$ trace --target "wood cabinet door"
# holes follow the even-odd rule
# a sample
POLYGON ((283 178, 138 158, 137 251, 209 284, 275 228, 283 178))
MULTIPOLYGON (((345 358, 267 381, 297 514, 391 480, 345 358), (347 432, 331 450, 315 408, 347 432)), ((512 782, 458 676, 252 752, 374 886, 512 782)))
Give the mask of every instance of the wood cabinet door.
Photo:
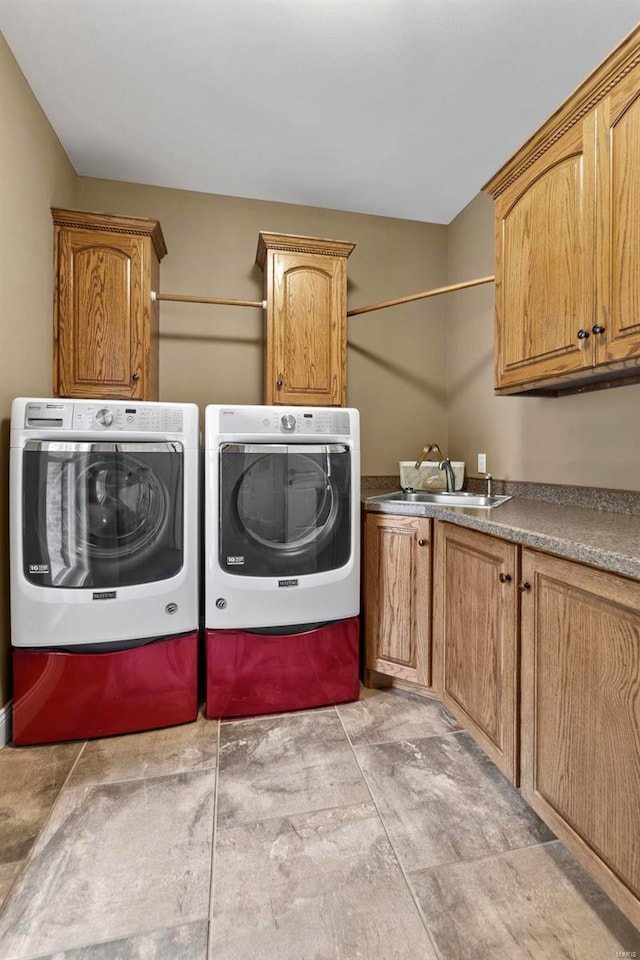
POLYGON ((640 926, 640 697, 640 583, 554 557, 523 550, 522 579, 531 586, 522 593, 522 794, 635 923, 640 926))
POLYGON ((505 541, 452 524, 436 522, 434 568, 434 682, 442 691, 443 701, 491 759, 513 783, 517 782, 517 686, 518 666, 517 603, 517 547, 505 541))
POLYGON ((430 651, 430 615, 431 521, 425 518, 367 514, 365 525, 365 628, 367 669, 425 686, 431 686, 430 651))
POLYGON ((594 338, 597 364, 640 357, 640 67, 636 67, 599 106, 597 112, 598 123, 599 203, 597 262, 599 271, 597 324, 594 338))
POLYGON ((496 388, 506 388, 591 367, 593 363, 592 333, 595 305, 594 225, 595 211, 595 114, 591 113, 581 122, 576 124, 538 159, 497 199, 496 207, 496 388))
POLYGON ((267 313, 266 403, 273 403, 330 406, 346 404, 346 260, 342 257, 274 251, 272 257, 267 313))
POLYGON ((149 349, 149 325, 146 321, 142 290, 144 238, 87 230, 62 228, 57 231, 56 258, 56 300, 54 314, 55 354, 55 382, 59 396, 83 398, 143 398, 145 362, 149 349))

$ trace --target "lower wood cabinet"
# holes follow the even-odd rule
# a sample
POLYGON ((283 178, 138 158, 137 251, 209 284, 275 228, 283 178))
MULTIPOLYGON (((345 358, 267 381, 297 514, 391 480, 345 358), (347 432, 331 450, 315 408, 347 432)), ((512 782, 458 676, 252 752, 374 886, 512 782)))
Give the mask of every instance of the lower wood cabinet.
POLYGON ((437 522, 435 528, 433 633, 434 637, 434 685, 441 690, 444 703, 503 773, 516 784, 518 776, 518 618, 518 547, 503 540, 446 522, 437 522))
POLYGON ((449 522, 433 522, 426 518, 370 513, 365 521, 365 625, 367 682, 376 682, 372 675, 383 674, 393 683, 441 699, 496 765, 516 784, 519 779, 524 798, 627 916, 640 928, 640 582, 516 545, 449 522), (433 575, 433 607, 430 611, 433 575))
POLYGON ((523 796, 638 927, 640 920, 640 583, 576 563, 524 549, 522 556, 522 648, 521 771, 523 796))
POLYGON ((426 688, 431 686, 430 617, 431 587, 431 521, 427 518, 370 514, 365 515, 365 630, 367 681, 373 672, 426 688))

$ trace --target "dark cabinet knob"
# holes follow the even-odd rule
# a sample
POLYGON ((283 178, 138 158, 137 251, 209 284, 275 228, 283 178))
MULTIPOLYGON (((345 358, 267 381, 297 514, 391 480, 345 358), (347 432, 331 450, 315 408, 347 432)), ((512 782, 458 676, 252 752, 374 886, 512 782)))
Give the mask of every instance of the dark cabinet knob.
POLYGON ((519 590, 522 592, 528 591, 531 589, 531 585, 529 582, 525 581, 521 581, 518 586, 519 590))
POLYGON ((584 340, 588 339, 590 335, 589 331, 588 331, 584 329, 579 329, 581 330, 578 330, 577 336, 579 340, 584 340))
POLYGON ((422 547, 423 546, 425 546, 427 541, 424 539, 419 539, 418 541, 418 545, 422 547))
POLYGON ((499 578, 500 582, 504 584, 512 581, 512 577, 510 574, 506 574, 501 572, 499 575, 499 578))
POLYGON ((598 335, 604 333, 605 329, 605 327, 599 324, 595 324, 592 328, 592 333, 596 335, 598 335))
POLYGON ((276 386, 279 390, 280 389, 283 387, 283 381, 282 379, 278 379, 276 382, 276 386))
POLYGON ((131 378, 134 382, 138 381, 140 376, 139 373, 133 373, 131 378))

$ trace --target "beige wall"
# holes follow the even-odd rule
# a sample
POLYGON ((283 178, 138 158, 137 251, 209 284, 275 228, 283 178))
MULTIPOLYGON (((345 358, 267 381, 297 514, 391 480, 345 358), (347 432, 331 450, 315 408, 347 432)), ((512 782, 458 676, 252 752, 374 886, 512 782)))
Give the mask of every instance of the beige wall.
MULTIPOLYGON (((375 302, 444 284, 446 269, 446 227, 415 222, 85 178, 79 178, 78 205, 87 210, 155 217, 161 222, 169 253, 161 263, 162 292, 256 300, 262 300, 262 273, 254 262, 259 231, 263 230, 352 241, 357 245, 349 260, 349 307, 375 302)), ((415 458, 427 441, 436 440, 445 448, 447 441, 446 417, 444 299, 433 299, 349 319, 348 331, 348 403, 361 411, 363 473, 375 475, 397 473, 397 460, 415 458)), ((160 396, 163 400, 196 402, 203 408, 208 403, 260 403, 262 399, 262 310, 253 308, 165 304, 161 305, 160 396)))
MULTIPOLYGON (((8 658, 7 483, 8 425, 11 399, 17 395, 48 395, 51 390, 52 314, 52 244, 51 205, 155 217, 161 221, 169 252, 161 267, 161 290, 168 292, 262 300, 262 275, 254 261, 259 229, 354 241, 358 244, 349 261, 349 306, 358 306, 493 272, 492 201, 480 194, 449 227, 77 177, 6 46, 0 36, 0 450, 0 705, 9 698, 8 658)), ((364 474, 396 474, 398 459, 413 459, 427 441, 437 441, 453 459, 466 459, 469 473, 475 473, 477 451, 487 452, 489 470, 498 477, 640 490, 640 385, 561 398, 496 398, 493 394, 493 287, 485 287, 353 318, 349 322, 348 403, 361 409, 364 474)), ((211 402, 256 403, 262 398, 262 318, 260 309, 163 304, 161 310, 161 399, 197 402, 202 407, 211 402)))
MULTIPOLYGON (((467 461, 469 473, 476 473, 477 452, 486 452, 488 471, 500 478, 640 490, 640 384, 554 398, 496 397, 493 392, 493 285, 451 295, 447 300, 448 406, 450 449, 453 456, 467 461)), ((448 227, 448 276, 450 281, 494 273, 493 201, 481 193, 458 216, 448 227)))
POLYGON ((52 363, 53 230, 50 211, 50 205, 75 206, 76 175, 61 146, 0 34, 0 706, 9 700, 9 618, 7 516, 7 480, 10 406, 14 395, 50 395, 52 387, 52 363))

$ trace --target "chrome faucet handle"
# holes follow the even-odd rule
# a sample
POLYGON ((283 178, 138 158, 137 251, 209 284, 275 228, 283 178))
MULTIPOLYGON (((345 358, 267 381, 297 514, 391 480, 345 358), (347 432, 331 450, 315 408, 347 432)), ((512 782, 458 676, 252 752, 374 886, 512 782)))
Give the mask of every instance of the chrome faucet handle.
POLYGON ((492 494, 492 488, 493 478, 490 473, 485 473, 485 479, 487 483, 487 487, 486 496, 491 498, 492 494))

